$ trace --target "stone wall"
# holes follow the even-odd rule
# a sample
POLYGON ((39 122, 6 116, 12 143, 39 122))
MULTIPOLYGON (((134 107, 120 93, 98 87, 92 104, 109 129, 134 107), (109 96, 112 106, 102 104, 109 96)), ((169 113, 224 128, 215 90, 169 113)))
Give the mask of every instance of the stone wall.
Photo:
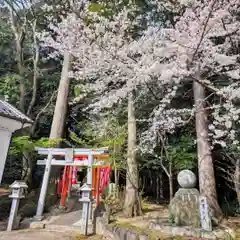
POLYGON ((96 234, 104 236, 106 240, 148 240, 149 238, 147 234, 141 233, 138 232, 134 230, 128 229, 115 225, 108 224, 101 218, 99 217, 95 220, 97 221, 96 226, 96 234))
POLYGON ((100 204, 95 210, 94 215, 94 224, 93 224, 95 227, 94 231, 97 235, 101 235, 105 237, 105 239, 110 240, 145 240, 149 239, 147 234, 140 233, 134 230, 125 228, 115 225, 109 224, 110 219, 108 209, 105 208, 104 204, 100 204))
POLYGON ((205 231, 201 229, 197 228, 188 227, 168 226, 160 224, 154 222, 150 222, 149 229, 160 231, 165 233, 169 233, 173 236, 190 236, 194 238, 201 238, 211 240, 232 240, 236 239, 235 233, 232 229, 228 228, 223 229, 219 228, 215 229, 212 231, 205 231))
MULTIPOLYGON (((172 235, 172 239, 175 237, 183 237, 190 236, 197 239, 202 238, 202 239, 217 240, 232 240, 237 239, 234 233, 230 230, 217 229, 211 232, 200 230, 202 229, 196 229, 188 227, 180 227, 166 226, 158 224, 151 222, 148 229, 156 230, 163 233, 167 234, 172 235)), ((147 233, 138 232, 134 230, 125 228, 120 226, 108 224, 101 218, 97 218, 96 230, 96 234, 104 236, 106 240, 148 240, 153 239, 152 235, 148 235, 147 233)), ((153 240, 163 239, 163 238, 155 236, 153 240)))

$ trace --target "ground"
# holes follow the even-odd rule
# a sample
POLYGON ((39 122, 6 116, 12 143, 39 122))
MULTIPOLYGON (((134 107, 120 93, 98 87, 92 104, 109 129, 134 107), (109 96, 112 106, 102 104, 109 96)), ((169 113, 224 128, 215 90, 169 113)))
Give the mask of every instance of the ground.
MULTIPOLYGON (((50 214, 46 215, 46 221, 49 223, 44 227, 47 229, 28 229, 19 231, 7 232, 4 231, 7 225, 7 218, 0 220, 0 240, 6 240, 4 239, 13 240, 43 240, 41 239, 48 240, 101 240, 101 236, 94 236, 86 238, 86 237, 73 232, 70 227, 67 232, 67 230, 65 230, 69 227, 79 219, 81 215, 81 208, 78 200, 71 199, 68 203, 68 211, 60 214, 58 209, 53 210, 50 214)), ((124 228, 136 230, 138 232, 147 232, 146 227, 152 219, 158 219, 159 222, 165 223, 169 223, 168 205, 151 204, 153 203, 143 202, 144 216, 127 219, 119 212, 113 213, 111 216, 111 222, 124 228)), ((226 225, 235 229, 240 229, 240 218, 229 218, 224 221, 224 225, 226 225)), ((178 239, 180 238, 173 238, 166 234, 161 234, 161 239, 178 239)), ((2 195, 1 198, 8 198, 6 192, 2 191, 2 195)), ((179 239, 191 240, 196 240, 196 238, 186 238, 184 237, 179 239)), ((151 230, 151 235, 155 236, 156 232, 151 230)), ((239 237, 236 239, 240 239, 240 231, 238 231, 239 237)))
POLYGON ((86 238, 85 236, 76 235, 76 233, 67 232, 65 233, 61 232, 57 232, 41 230, 36 230, 30 229, 32 230, 27 230, 8 232, 1 232, 0 235, 0 240, 7 240, 5 239, 12 240, 44 240, 86 240, 99 240, 102 238, 99 236, 94 236, 86 238))
POLYGON ((21 231, 5 232, 1 232, 0 236, 0 240, 6 240, 4 239, 13 240, 33 240, 31 239, 38 240, 43 240, 41 239, 48 240, 74 240, 76 239, 76 235, 74 236, 69 233, 62 233, 52 232, 40 230, 28 230, 26 231, 21 231))

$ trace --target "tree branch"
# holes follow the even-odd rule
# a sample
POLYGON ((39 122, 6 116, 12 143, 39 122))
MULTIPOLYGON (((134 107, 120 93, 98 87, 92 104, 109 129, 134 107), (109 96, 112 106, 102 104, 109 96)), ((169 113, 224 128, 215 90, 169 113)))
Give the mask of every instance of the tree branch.
POLYGON ((204 37, 207 27, 209 20, 213 11, 214 6, 218 1, 219 0, 214 0, 213 2, 210 10, 205 23, 203 29, 199 42, 197 46, 197 47, 194 52, 191 60, 191 65, 192 63, 193 62, 196 55, 199 49, 204 38, 204 37))

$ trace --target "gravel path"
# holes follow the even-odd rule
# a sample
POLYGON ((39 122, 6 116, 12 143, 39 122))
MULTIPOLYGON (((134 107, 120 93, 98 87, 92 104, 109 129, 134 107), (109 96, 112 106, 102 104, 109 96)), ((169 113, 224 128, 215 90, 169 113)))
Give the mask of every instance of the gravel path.
POLYGON ((41 230, 26 230, 22 231, 4 232, 0 232, 0 240, 75 240, 76 238, 76 234, 66 233, 53 232, 41 230))

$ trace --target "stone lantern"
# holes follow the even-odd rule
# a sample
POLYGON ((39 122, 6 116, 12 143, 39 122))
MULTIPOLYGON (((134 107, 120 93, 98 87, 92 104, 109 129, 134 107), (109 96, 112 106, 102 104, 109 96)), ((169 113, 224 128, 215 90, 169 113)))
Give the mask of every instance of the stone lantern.
POLYGON ((91 206, 91 193, 92 189, 88 184, 84 184, 80 189, 80 190, 82 193, 81 198, 78 200, 83 203, 82 214, 81 225, 81 229, 84 235, 87 235, 88 233, 88 221, 90 217, 91 213, 90 210, 91 212, 90 204, 91 206))
POLYGON ((14 183, 10 185, 11 191, 11 195, 10 193, 9 198, 12 198, 12 202, 10 214, 8 224, 7 231, 11 231, 12 229, 16 218, 19 205, 20 199, 25 198, 25 191, 28 187, 26 183, 23 181, 15 181, 14 183))
POLYGON ((9 195, 9 198, 16 198, 20 199, 25 198, 25 191, 28 187, 26 183, 23 181, 15 181, 10 185, 11 191, 11 195, 9 195))

